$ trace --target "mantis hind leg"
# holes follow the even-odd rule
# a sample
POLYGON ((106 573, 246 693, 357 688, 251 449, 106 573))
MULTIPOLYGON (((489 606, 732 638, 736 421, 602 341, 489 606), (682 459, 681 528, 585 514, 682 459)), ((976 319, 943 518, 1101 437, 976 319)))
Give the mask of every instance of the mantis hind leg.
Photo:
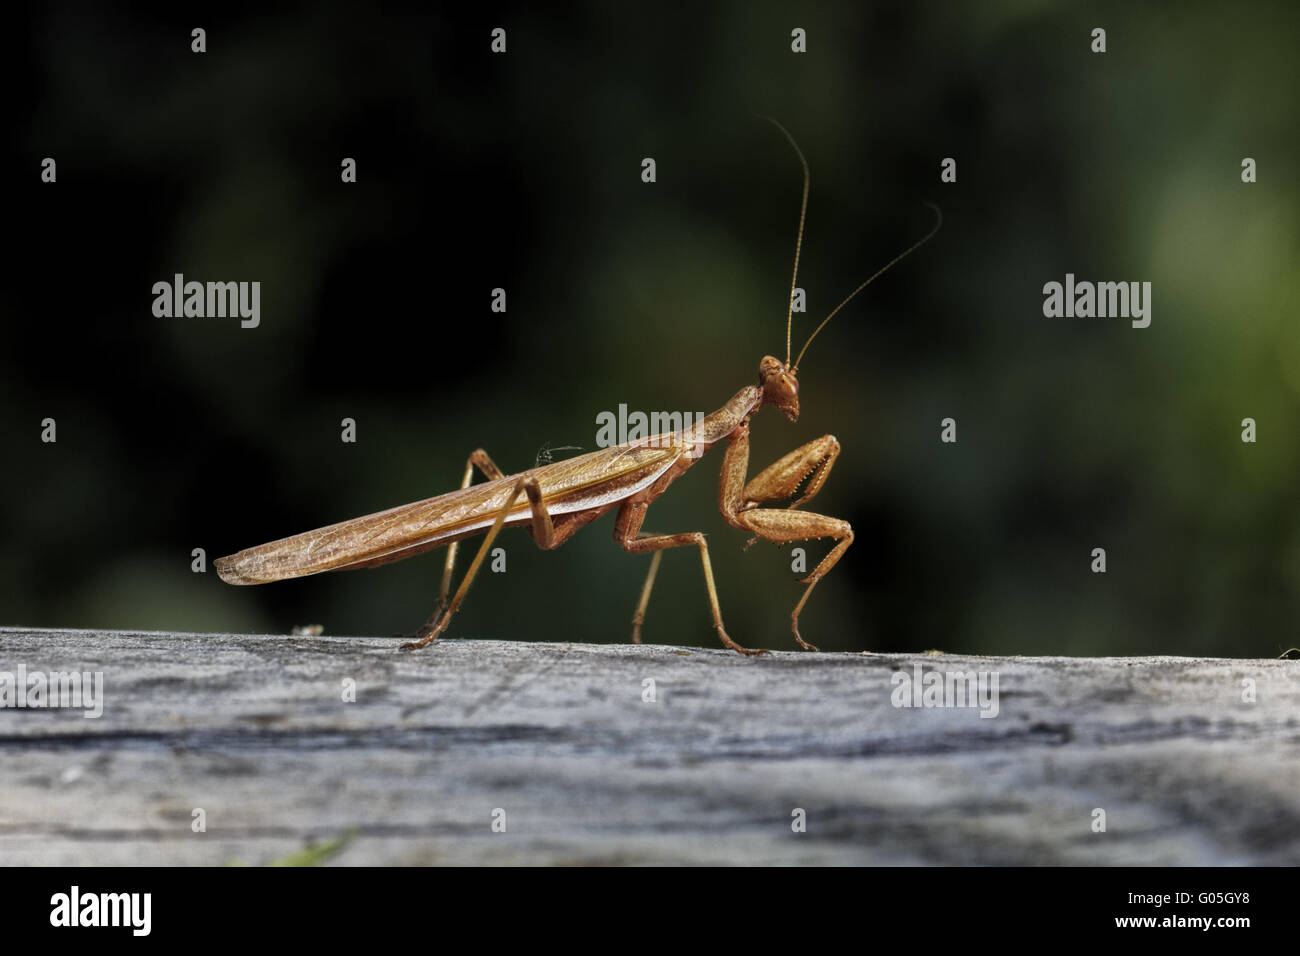
MULTIPOLYGON (((402 650, 415 650, 434 642, 445 630, 452 617, 459 608, 490 550, 506 519, 521 494, 525 494, 529 500, 532 513, 531 531, 540 548, 550 549, 558 543, 553 521, 548 511, 538 482, 534 476, 526 475, 518 479, 509 498, 498 513, 493 524, 486 534, 470 566, 451 600, 444 606, 441 600, 438 608, 421 629, 414 635, 412 640, 402 645, 402 650)), ((451 567, 450 557, 447 567, 451 567)))
MULTIPOLYGON (((483 449, 479 448, 472 452, 467 460, 462 482, 459 488, 464 489, 471 485, 474 470, 476 466, 488 480, 496 480, 506 476, 483 449)), ((436 621, 446 609, 449 600, 450 588, 458 551, 458 542, 453 542, 448 546, 440 585, 438 603, 430 621, 436 621)))

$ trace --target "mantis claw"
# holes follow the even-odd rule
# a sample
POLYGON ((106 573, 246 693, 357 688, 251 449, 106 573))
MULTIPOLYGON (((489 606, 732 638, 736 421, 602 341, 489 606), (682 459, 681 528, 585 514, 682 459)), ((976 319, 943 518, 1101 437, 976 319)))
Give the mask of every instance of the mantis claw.
POLYGON ((441 621, 442 609, 440 601, 440 607, 429 620, 421 628, 407 634, 399 635, 409 639, 398 648, 404 651, 411 651, 423 648, 435 640, 439 631, 438 625, 441 621))
POLYGON ((749 649, 742 646, 737 643, 729 637, 719 624, 717 628, 721 641, 725 647, 743 655, 757 657, 770 653, 767 649, 749 649))
POLYGON ((430 636, 426 636, 417 640, 408 641, 400 645, 400 650, 405 651, 412 651, 420 649, 426 646, 432 641, 430 636))
POLYGON ((805 641, 802 637, 799 631, 797 617, 797 613, 792 620, 792 630, 797 642, 804 650, 809 651, 820 652, 820 648, 805 641))

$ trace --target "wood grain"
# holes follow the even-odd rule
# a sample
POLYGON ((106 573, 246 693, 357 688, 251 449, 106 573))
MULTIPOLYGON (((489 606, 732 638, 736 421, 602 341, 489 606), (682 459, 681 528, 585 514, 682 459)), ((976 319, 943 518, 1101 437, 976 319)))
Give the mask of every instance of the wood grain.
POLYGON ((0 861, 9 864, 262 864, 351 832, 334 864, 804 863, 895 864, 1292 864, 1300 862, 1300 662, 1255 660, 1010 658, 778 652, 757 661, 710 648, 451 640, 409 655, 388 639, 0 628, 0 670, 103 670, 106 706, 99 720, 69 711, 0 709, 0 861), (991 720, 958 708, 900 709, 891 705, 892 675, 918 663, 925 669, 997 671, 1001 711, 991 720), (807 833, 791 832, 791 811, 806 810, 807 833), (195 807, 206 810, 207 833, 190 831, 195 807), (491 831, 493 808, 506 809, 507 832, 491 831), (1107 833, 1091 832, 1094 807, 1107 813, 1107 833), (645 678, 656 681, 657 702, 641 701, 645 678), (343 679, 356 681, 356 703, 342 701, 343 679), (1257 702, 1242 701, 1244 679, 1255 682, 1257 702))

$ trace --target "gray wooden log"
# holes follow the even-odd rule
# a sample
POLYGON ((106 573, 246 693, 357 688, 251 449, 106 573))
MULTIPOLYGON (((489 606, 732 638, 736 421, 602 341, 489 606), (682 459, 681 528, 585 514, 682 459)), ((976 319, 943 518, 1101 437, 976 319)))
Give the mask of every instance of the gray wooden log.
POLYGON ((103 671, 105 706, 98 720, 69 709, 0 709, 0 862, 11 864, 262 864, 350 833, 332 862, 343 864, 796 863, 931 864, 1294 864, 1300 861, 1300 662, 1266 660, 1014 658, 780 652, 754 661, 716 649, 450 640, 410 655, 387 639, 39 630, 0 628, 0 671, 103 671), (991 719, 968 707, 900 708, 891 704, 895 676, 924 670, 997 672, 1000 712, 991 719), (192 832, 193 809, 205 810, 206 832, 192 832), (792 831, 795 808, 806 812, 806 833, 792 831), (356 681, 356 702, 343 701, 344 679, 356 681), (505 810, 506 832, 491 829, 496 808, 505 810), (655 681, 656 702, 642 701, 646 678, 655 681), (1094 832, 1095 809, 1105 810, 1106 832, 1094 832))

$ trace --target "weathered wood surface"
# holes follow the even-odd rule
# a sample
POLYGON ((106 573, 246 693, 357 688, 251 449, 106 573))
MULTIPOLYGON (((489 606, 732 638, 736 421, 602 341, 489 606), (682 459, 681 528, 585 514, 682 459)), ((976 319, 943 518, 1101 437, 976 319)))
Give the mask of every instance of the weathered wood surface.
POLYGON ((1300 864, 1300 662, 1266 660, 1010 658, 782 653, 752 661, 715 649, 449 640, 418 654, 401 653, 390 639, 0 629, 0 671, 103 671, 106 705, 99 720, 66 710, 0 709, 0 862, 11 864, 257 864, 282 859, 311 843, 354 834, 331 862, 342 864, 752 863, 757 864, 1300 864), (901 709, 891 705, 894 672, 928 669, 998 672, 1000 712, 995 719, 959 708, 901 709), (506 810, 506 833, 491 832, 493 808, 506 810), (192 809, 206 811, 207 832, 191 832, 192 809), (792 809, 807 813, 807 833, 792 833, 792 809), (1106 811, 1106 833, 1092 832, 1094 807, 1106 811), (656 681, 657 702, 642 702, 644 678, 656 681), (356 681, 356 702, 342 701, 346 678, 356 681), (1244 679, 1254 681, 1257 700, 1242 701, 1244 679))

